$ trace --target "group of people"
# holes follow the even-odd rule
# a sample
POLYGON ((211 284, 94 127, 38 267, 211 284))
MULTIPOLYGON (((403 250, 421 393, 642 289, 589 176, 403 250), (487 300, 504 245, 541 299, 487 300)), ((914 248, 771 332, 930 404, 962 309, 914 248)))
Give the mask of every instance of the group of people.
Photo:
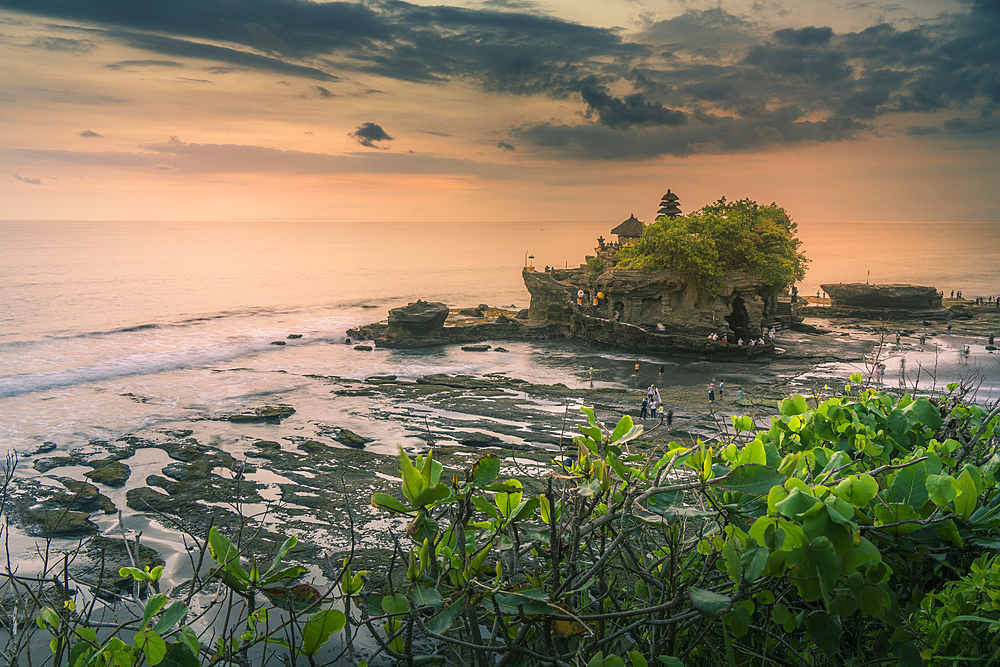
MULTIPOLYGON (((991 296, 987 297, 975 297, 973 302, 977 305, 997 304, 995 305, 1000 309, 1000 296, 991 296)), ((951 290, 951 298, 963 299, 962 290, 951 290)), ((943 292, 939 293, 943 296, 943 292)))
POLYGON ((775 337, 776 329, 772 327, 763 332, 767 337, 767 342, 763 336, 758 338, 752 338, 746 343, 741 336, 735 341, 731 340, 730 334, 726 333, 721 335, 715 332, 711 333, 708 338, 715 341, 722 341, 728 343, 734 343, 739 346, 746 344, 751 346, 760 345, 764 345, 768 342, 773 342, 775 337))
MULTIPOLYGON (((714 382, 710 382, 708 388, 709 402, 715 402, 715 387, 714 382)), ((724 392, 724 381, 719 381, 718 393, 720 400, 723 396, 724 392)))
POLYGON ((651 384, 647 390, 647 393, 641 404, 640 419, 656 418, 658 409, 660 412, 660 416, 665 418, 668 426, 672 425, 673 418, 674 414, 672 410, 667 410, 665 414, 663 412, 664 407, 657 387, 651 384))

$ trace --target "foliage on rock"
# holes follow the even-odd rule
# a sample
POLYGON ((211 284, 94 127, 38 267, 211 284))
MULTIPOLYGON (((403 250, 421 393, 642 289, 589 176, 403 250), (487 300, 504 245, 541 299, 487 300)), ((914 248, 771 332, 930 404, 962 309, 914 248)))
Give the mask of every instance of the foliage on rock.
POLYGON ((728 203, 724 197, 718 201, 690 214, 673 218, 662 216, 654 223, 646 227, 641 238, 632 246, 619 250, 617 266, 628 269, 651 270, 673 270, 690 276, 709 292, 715 293, 720 289, 725 272, 733 270, 759 275, 769 290, 775 293, 804 277, 806 258, 798 249, 802 243, 795 236, 797 226, 783 209, 774 203, 762 206, 748 199, 728 203))

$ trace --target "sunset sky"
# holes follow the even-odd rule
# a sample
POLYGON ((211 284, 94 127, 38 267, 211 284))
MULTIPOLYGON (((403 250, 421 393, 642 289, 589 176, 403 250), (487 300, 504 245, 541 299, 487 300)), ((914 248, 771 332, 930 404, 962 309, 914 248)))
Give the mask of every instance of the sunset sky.
POLYGON ((197 220, 250 218, 419 221, 622 220, 631 214, 650 222, 667 187, 678 193, 685 213, 723 196, 780 203, 799 221, 1000 220, 1000 0, 899 0, 891 3, 814 0, 501 0, 318 2, 295 0, 0 0, 0 219, 197 220))

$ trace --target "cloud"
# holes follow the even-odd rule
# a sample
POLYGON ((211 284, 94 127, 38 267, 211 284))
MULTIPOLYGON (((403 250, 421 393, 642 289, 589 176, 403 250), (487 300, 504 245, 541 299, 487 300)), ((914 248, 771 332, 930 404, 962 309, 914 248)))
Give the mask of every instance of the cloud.
MULTIPOLYGON (((0 8, 86 24, 88 33, 146 52, 151 59, 114 62, 108 68, 177 67, 191 59, 217 74, 248 70, 320 82, 311 89, 322 97, 331 92, 322 82, 370 75, 425 85, 466 84, 495 95, 541 96, 564 101, 564 116, 543 123, 533 119, 511 133, 520 150, 533 149, 563 157, 580 156, 584 145, 611 159, 639 159, 653 155, 689 155, 699 151, 744 152, 807 142, 842 141, 888 125, 884 117, 902 114, 931 115, 947 110, 961 117, 1000 106, 1000 1, 965 0, 968 9, 893 25, 884 21, 858 31, 838 33, 828 26, 807 25, 770 31, 764 23, 717 8, 701 10, 686 1, 684 13, 633 33, 583 25, 546 15, 529 0, 489 0, 474 7, 424 6, 396 0, 357 2, 313 2, 305 0, 201 0, 178 12, 174 5, 115 0, 72 2, 65 0, 0 0, 0 8), (576 113, 580 123, 567 122, 576 113)), ((994 141, 992 125, 984 121, 939 130, 944 139, 973 135, 994 141)), ((914 138, 935 122, 905 117, 914 138)), ((386 141, 357 132, 350 134, 369 149, 386 141)))
POLYGON ((689 119, 684 112, 667 108, 661 104, 648 101, 640 92, 628 95, 621 99, 612 96, 605 91, 586 85, 580 93, 588 106, 587 117, 596 113, 601 124, 611 128, 620 129, 661 125, 681 125, 689 119))
POLYGON ((29 45, 33 48, 41 48, 50 51, 72 53, 89 53, 97 48, 97 44, 90 40, 83 40, 59 37, 55 36, 36 37, 29 45))
POLYGON ((83 138, 101 138, 104 136, 100 134, 91 130, 87 129, 79 133, 79 136, 83 138))
POLYGON ((106 68, 117 70, 122 70, 131 69, 139 67, 169 67, 176 68, 183 67, 183 64, 177 61, 147 59, 143 60, 127 60, 104 64, 106 68))
POLYGON ((183 142, 176 136, 166 141, 142 146, 138 152, 100 151, 78 151, 0 148, 0 157, 48 164, 71 165, 88 165, 96 167, 127 170, 143 169, 178 172, 191 178, 207 174, 218 175, 256 173, 310 175, 354 174, 362 173, 399 174, 463 175, 493 180, 509 180, 514 179, 537 180, 549 177, 552 170, 451 158, 411 152, 365 151, 343 154, 326 154, 241 144, 200 144, 183 142))
POLYGON ((15 179, 19 180, 25 183, 33 185, 40 185, 42 184, 40 179, 36 178, 27 177, 23 177, 17 174, 14 174, 15 179))
POLYGON ((313 87, 321 98, 328 99, 336 98, 336 94, 335 94, 326 88, 317 85, 313 87))
POLYGON ((750 153, 778 147, 847 140, 869 128, 853 119, 833 116, 823 120, 810 120, 797 107, 782 107, 753 118, 722 117, 712 116, 677 127, 649 127, 625 133, 606 127, 592 124, 571 126, 546 123, 515 128, 514 133, 520 140, 556 157, 586 160, 634 160, 655 158, 665 155, 684 157, 700 153, 750 153))
POLYGON ((515 151, 516 147, 508 142, 500 140, 502 141, 497 142, 496 146, 501 149, 505 151, 515 151))
POLYGON ((911 126, 906 129, 905 134, 908 136, 923 136, 932 135, 940 133, 940 128, 933 126, 911 126))
POLYGON ((388 148, 377 145, 377 142, 385 142, 394 140, 394 138, 387 134, 380 125, 370 122, 366 122, 356 128, 355 132, 348 134, 362 145, 369 148, 388 148))

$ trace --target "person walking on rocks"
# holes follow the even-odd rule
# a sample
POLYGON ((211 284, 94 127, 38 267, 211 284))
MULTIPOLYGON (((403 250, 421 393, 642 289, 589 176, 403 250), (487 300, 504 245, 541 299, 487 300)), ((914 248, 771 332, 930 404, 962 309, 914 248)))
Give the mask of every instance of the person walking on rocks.
POLYGON ((719 388, 719 392, 718 392, 720 400, 722 399, 724 392, 724 381, 720 381, 719 388))
POLYGON ((648 398, 644 397, 642 401, 641 406, 640 419, 647 419, 647 409, 649 402, 648 398))
POLYGON ((590 382, 590 388, 593 388, 594 376, 594 367, 592 366, 591 365, 589 374, 590 382))
POLYGON ((947 335, 951 335, 952 328, 952 324, 950 322, 947 326, 947 335))
POLYGON ((708 391, 709 400, 710 402, 714 402, 715 398, 715 393, 714 382, 709 384, 708 391))
POLYGON ((667 411, 666 418, 668 427, 670 427, 672 424, 674 414, 672 409, 671 409, 667 411))
POLYGON ((988 343, 990 346, 994 346, 994 334, 991 332, 988 339, 988 343))
POLYGON ((634 371, 635 375, 638 375, 639 371, 640 365, 637 361, 634 366, 634 371))

